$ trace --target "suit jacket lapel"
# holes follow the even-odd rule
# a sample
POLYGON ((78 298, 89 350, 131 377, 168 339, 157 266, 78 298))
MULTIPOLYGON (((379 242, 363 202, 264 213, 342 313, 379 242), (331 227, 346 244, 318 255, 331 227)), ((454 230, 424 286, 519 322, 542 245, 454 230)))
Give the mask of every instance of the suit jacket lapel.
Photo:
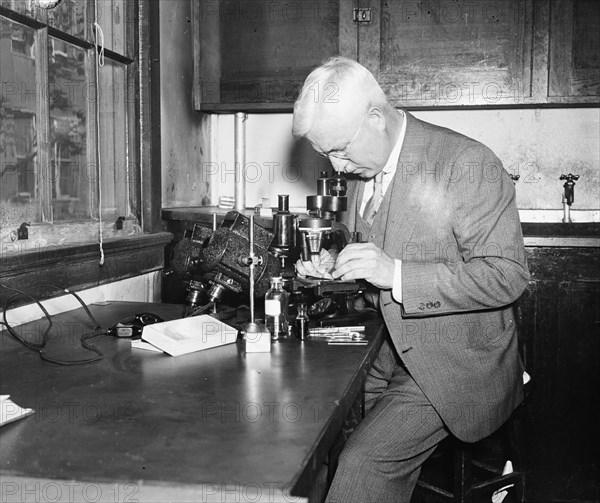
MULTIPOLYGON (((419 183, 426 161, 425 146, 426 136, 423 123, 408 113, 404 113, 408 124, 396 171, 392 181, 382 201, 380 208, 375 217, 370 233, 373 237, 370 241, 380 247, 394 258, 403 258, 403 252, 410 240, 420 210, 419 183)), ((359 211, 363 196, 366 181, 358 178, 350 178, 348 182, 348 210, 343 216, 343 221, 350 231, 356 230, 356 220, 359 216, 359 211)), ((362 237, 367 240, 367 235, 362 237)))
POLYGON ((356 177, 347 179, 347 190, 348 196, 347 211, 341 214, 341 220, 347 227, 350 232, 357 231, 356 221, 360 207, 360 201, 362 201, 365 183, 360 179, 356 177))
POLYGON ((407 126, 404 140, 395 174, 382 202, 381 209, 377 214, 373 223, 373 235, 382 237, 375 242, 394 258, 403 258, 403 252, 410 239, 417 220, 417 214, 420 208, 419 203, 418 185, 425 156, 424 152, 425 142, 425 132, 420 122, 410 114, 406 113, 407 126))

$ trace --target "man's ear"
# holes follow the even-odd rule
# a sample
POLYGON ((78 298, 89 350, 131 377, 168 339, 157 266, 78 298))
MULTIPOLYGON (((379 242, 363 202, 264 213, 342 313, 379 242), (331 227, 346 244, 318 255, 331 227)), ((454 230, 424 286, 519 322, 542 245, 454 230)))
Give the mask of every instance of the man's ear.
POLYGON ((377 106, 372 106, 369 110, 369 119, 374 127, 376 127, 378 131, 383 132, 386 128, 386 119, 384 114, 382 110, 377 106))

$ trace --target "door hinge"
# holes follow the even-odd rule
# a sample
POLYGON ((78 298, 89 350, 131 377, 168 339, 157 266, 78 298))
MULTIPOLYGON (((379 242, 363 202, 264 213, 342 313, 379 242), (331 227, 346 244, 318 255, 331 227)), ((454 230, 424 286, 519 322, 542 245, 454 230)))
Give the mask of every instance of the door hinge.
POLYGON ((371 23, 372 8, 353 8, 353 21, 357 23, 371 23))

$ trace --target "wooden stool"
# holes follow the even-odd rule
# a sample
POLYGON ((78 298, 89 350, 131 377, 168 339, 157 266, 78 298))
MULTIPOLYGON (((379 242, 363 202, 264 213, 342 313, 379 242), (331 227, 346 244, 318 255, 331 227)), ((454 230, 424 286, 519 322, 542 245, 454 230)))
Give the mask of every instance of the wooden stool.
POLYGON ((454 437, 450 437, 443 441, 430 459, 426 462, 412 499, 412 503, 446 502, 465 503, 492 502, 492 493, 510 485, 503 503, 525 503, 525 476, 521 448, 524 438, 522 430, 526 412, 525 408, 529 393, 526 388, 526 398, 501 428, 488 437, 476 443, 464 443, 454 437), (452 459, 453 472, 450 480, 443 475, 448 469, 448 456, 452 459), (502 475, 507 459, 512 463, 512 472, 502 475), (502 459, 497 467, 491 465, 487 458, 502 459), (433 468, 433 476, 426 471, 433 468), (441 471, 439 467, 440 461, 442 465, 441 471))

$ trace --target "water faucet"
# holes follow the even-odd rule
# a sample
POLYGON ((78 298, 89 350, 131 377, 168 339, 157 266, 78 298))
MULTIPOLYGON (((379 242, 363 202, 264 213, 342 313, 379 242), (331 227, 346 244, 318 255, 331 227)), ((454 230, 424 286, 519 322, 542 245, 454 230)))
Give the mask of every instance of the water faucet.
POLYGON ((562 174, 560 177, 560 180, 566 180, 563 186, 564 189, 562 199, 563 205, 563 209, 564 213, 562 223, 571 223, 572 221, 570 217, 570 207, 574 201, 574 191, 575 181, 579 180, 579 175, 574 175, 570 173, 567 175, 562 174))

